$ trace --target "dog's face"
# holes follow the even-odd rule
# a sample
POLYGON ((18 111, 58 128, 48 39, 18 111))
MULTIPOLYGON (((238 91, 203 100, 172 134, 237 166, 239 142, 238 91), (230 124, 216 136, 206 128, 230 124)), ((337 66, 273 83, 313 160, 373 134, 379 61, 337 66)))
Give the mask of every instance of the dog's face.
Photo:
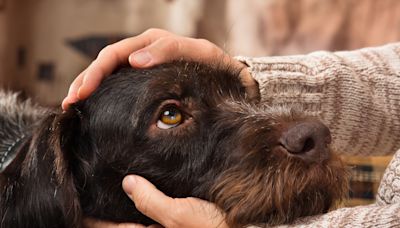
POLYGON ((164 65, 150 70, 138 70, 126 69, 108 78, 89 99, 75 106, 81 117, 81 126, 77 140, 82 147, 76 151, 90 157, 91 170, 87 173, 75 173, 79 179, 78 186, 83 186, 81 198, 83 209, 87 215, 118 221, 132 221, 148 223, 136 214, 131 202, 122 191, 120 186, 123 176, 132 173, 142 175, 153 183, 162 191, 172 197, 182 197, 193 196, 213 201, 227 213, 227 220, 232 225, 239 225, 263 223, 277 224, 291 221, 295 218, 319 213, 326 212, 335 200, 340 198, 346 190, 345 172, 342 163, 329 149, 330 135, 323 125, 300 114, 294 110, 282 107, 269 107, 249 104, 246 100, 246 95, 236 72, 225 69, 216 70, 209 67, 192 63, 176 63, 164 65), (303 147, 296 150, 292 148, 298 146, 303 147))
POLYGON ((238 77, 225 70, 213 70, 196 64, 174 63, 146 70, 123 69, 118 73, 108 77, 90 98, 75 105, 70 111, 79 113, 80 129, 76 131, 75 138, 79 147, 73 150, 78 154, 89 157, 91 167, 87 169, 78 167, 76 175, 79 179, 79 185, 83 186, 81 199, 84 211, 88 215, 105 219, 120 221, 131 220, 147 224, 149 221, 137 213, 132 203, 122 191, 121 183, 124 176, 131 173, 142 175, 156 185, 160 190, 173 197, 197 196, 206 199, 210 199, 210 190, 217 176, 223 169, 231 151, 231 140, 236 140, 229 135, 231 130, 222 125, 223 117, 222 113, 224 101, 243 101, 245 97, 244 89, 241 85, 238 77), (79 171, 85 169, 85 174, 79 171))
MULTIPOLYGON (((123 69, 108 77, 90 98, 75 104, 68 112, 51 116, 44 121, 40 134, 34 135, 26 158, 17 158, 23 168, 13 180, 5 183, 15 189, 15 184, 28 179, 27 171, 41 174, 39 183, 45 183, 47 179, 41 176, 51 176, 52 184, 47 191, 50 195, 30 197, 36 202, 39 197, 46 199, 53 197, 62 208, 58 211, 47 205, 52 216, 60 216, 55 211, 69 216, 63 216, 79 222, 79 214, 119 222, 131 221, 147 224, 153 222, 138 212, 121 187, 122 178, 128 174, 138 174, 148 179, 166 194, 172 197, 198 197, 215 203, 225 212, 228 225, 235 226, 264 223, 275 224, 290 222, 299 217, 326 212, 336 199, 340 199, 346 192, 346 172, 342 163, 329 149, 330 133, 324 125, 288 107, 270 107, 249 103, 236 71, 191 63, 176 62, 144 70, 123 69), (39 156, 49 160, 35 161, 39 156)), ((13 205, 12 197, 8 195, 3 200, 13 205)))

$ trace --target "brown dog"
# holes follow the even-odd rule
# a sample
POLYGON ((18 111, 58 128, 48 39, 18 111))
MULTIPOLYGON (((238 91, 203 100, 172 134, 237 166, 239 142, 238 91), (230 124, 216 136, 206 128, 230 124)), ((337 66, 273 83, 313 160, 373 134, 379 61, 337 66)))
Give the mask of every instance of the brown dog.
POLYGON ((138 212, 120 186, 124 176, 132 173, 141 175, 151 181, 163 192, 172 197, 182 197, 193 196, 213 202, 225 212, 227 223, 232 226, 291 223, 296 218, 325 212, 346 193, 346 171, 342 163, 329 148, 331 137, 329 131, 321 122, 303 115, 301 111, 288 107, 270 107, 251 104, 246 101, 246 95, 237 73, 232 70, 185 62, 177 62, 143 70, 123 69, 108 77, 91 97, 75 104, 65 113, 45 111, 27 103, 17 102, 15 96, 3 92, 0 96, 0 127, 2 151, 1 196, 0 214, 2 227, 79 227, 83 216, 119 222, 134 222, 149 224, 154 222, 138 212))

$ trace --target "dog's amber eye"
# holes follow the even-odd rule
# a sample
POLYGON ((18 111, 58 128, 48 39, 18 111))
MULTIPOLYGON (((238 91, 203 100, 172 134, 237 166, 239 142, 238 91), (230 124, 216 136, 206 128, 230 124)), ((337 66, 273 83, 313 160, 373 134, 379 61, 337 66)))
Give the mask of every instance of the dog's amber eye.
POLYGON ((158 121, 157 122, 157 127, 161 129, 167 129, 175 127, 179 125, 182 121, 182 113, 175 107, 168 107, 164 109, 163 109, 160 116, 158 121))

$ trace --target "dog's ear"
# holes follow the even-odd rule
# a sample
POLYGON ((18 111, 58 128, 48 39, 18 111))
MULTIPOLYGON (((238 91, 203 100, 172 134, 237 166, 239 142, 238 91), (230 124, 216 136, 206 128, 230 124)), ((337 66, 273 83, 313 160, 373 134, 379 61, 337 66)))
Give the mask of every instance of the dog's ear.
POLYGON ((29 140, 21 148, 21 150, 11 165, 7 169, 3 175, 1 180, 3 188, 2 192, 0 209, 1 221, 0 227, 81 227, 81 208, 72 165, 78 166, 80 164, 75 164, 73 147, 76 137, 79 137, 80 121, 79 113, 74 108, 67 112, 60 114, 51 114, 42 121, 37 129, 33 130, 29 140))

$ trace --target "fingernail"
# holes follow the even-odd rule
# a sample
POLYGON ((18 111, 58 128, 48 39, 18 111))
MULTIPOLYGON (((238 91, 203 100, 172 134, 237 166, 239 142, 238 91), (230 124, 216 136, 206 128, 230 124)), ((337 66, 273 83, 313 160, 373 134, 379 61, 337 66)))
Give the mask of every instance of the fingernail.
POLYGON ((61 106, 64 113, 68 108, 67 100, 65 97, 64 99, 61 104, 61 106))
POLYGON ((133 189, 137 182, 136 178, 134 177, 136 176, 129 175, 127 176, 123 179, 123 183, 122 183, 124 191, 129 195, 131 195, 133 189))
POLYGON ((79 100, 74 97, 68 97, 66 98, 62 101, 62 106, 63 110, 67 110, 70 105, 73 104, 79 100))
POLYGON ((151 56, 149 52, 147 51, 144 51, 140 52, 134 53, 129 57, 129 61, 132 62, 132 61, 139 65, 145 65, 151 61, 151 56))

